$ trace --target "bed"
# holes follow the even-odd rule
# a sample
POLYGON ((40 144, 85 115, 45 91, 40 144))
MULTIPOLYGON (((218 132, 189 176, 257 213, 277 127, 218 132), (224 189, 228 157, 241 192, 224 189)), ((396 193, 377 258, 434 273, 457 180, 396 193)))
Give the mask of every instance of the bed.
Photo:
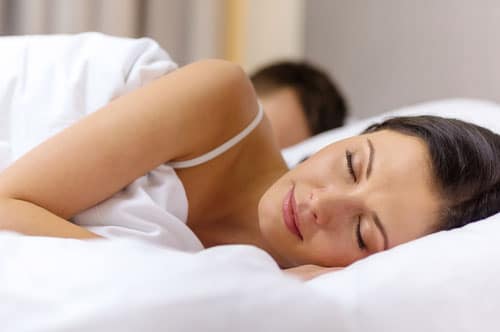
MULTIPOLYGON (((0 232, 0 319, 3 331, 249 331, 336 331, 343 332, 378 331, 390 332, 403 331, 498 331, 500 298, 500 214, 456 230, 437 233, 361 260, 341 271, 323 275, 305 283, 283 274, 268 254, 258 248, 242 245, 227 245, 190 253, 150 245, 130 239, 84 241, 21 236, 10 232, 0 232)), ((6 166, 37 144, 81 116, 105 104, 110 100, 176 68, 166 52, 150 39, 127 39, 88 33, 72 36, 2 37, 0 41, 0 167, 6 166)), ((355 123, 346 127, 322 134, 282 152, 291 166, 328 143, 359 132, 370 123, 397 114, 435 114, 468 120, 500 132, 500 106, 487 100, 453 99, 414 105, 355 123)))

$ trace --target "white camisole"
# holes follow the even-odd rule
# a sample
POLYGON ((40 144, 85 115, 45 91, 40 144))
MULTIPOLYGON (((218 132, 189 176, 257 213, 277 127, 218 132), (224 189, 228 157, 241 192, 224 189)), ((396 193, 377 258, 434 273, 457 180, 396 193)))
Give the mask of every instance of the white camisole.
POLYGON ((95 233, 107 238, 132 237, 154 244, 178 249, 184 251, 197 251, 203 249, 203 245, 187 225, 188 203, 184 188, 174 169, 192 167, 206 162, 222 154, 242 140, 258 126, 263 116, 263 109, 259 102, 259 109, 257 114, 250 124, 239 133, 218 147, 201 156, 190 160, 163 164, 134 181, 119 192, 99 204, 80 213, 73 218, 73 222, 95 233))

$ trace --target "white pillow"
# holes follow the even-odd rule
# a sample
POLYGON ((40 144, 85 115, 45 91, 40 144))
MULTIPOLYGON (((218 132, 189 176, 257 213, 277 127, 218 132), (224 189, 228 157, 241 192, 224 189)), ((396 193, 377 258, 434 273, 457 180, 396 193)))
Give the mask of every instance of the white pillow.
POLYGON ((308 282, 309 286, 324 294, 332 297, 343 307, 344 313, 353 324, 347 331, 421 332, 460 331, 498 331, 500 322, 498 311, 500 307, 500 283, 497 278, 500 273, 500 215, 498 214, 485 220, 465 226, 461 229, 440 232, 399 246, 385 252, 373 255, 354 264, 342 271, 321 276, 308 282))

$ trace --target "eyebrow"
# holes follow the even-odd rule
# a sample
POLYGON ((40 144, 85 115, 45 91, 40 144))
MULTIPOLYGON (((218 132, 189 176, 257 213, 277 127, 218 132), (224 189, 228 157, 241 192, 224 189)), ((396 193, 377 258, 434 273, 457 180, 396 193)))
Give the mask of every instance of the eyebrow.
POLYGON ((372 143, 370 139, 367 139, 367 141, 369 148, 369 156, 368 163, 366 171, 366 176, 367 180, 369 178, 371 174, 373 161, 375 152, 375 150, 372 143))
MULTIPOLYGON (((369 156, 368 163, 366 171, 366 176, 367 180, 369 178, 371 174, 375 151, 373 144, 370 139, 367 138, 367 142, 369 147, 369 156)), ((376 213, 373 213, 373 219, 375 223, 375 224, 380 231, 383 237, 384 241, 384 250, 388 250, 388 239, 387 234, 384 227, 376 213)))

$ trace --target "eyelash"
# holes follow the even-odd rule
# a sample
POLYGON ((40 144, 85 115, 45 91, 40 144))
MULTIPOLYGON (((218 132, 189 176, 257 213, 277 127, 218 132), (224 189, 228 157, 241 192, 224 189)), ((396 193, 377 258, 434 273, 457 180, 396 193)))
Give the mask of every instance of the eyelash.
MULTIPOLYGON (((352 157, 353 153, 348 150, 346 150, 346 162, 348 170, 354 181, 355 182, 357 182, 357 178, 355 173, 354 170, 352 162, 352 157)), ((361 250, 365 250, 367 247, 361 235, 361 218, 359 215, 356 230, 356 234, 358 245, 358 246, 361 250)))
POLYGON ((361 224, 361 217, 358 217, 358 221, 357 226, 356 233, 358 245, 361 250, 365 250, 367 248, 366 244, 363 240, 362 236, 361 235, 361 228, 360 230, 361 224))
POLYGON ((353 154, 348 150, 346 150, 346 162, 348 170, 354 181, 355 182, 357 182, 357 178, 353 168, 352 160, 352 156, 353 154))

